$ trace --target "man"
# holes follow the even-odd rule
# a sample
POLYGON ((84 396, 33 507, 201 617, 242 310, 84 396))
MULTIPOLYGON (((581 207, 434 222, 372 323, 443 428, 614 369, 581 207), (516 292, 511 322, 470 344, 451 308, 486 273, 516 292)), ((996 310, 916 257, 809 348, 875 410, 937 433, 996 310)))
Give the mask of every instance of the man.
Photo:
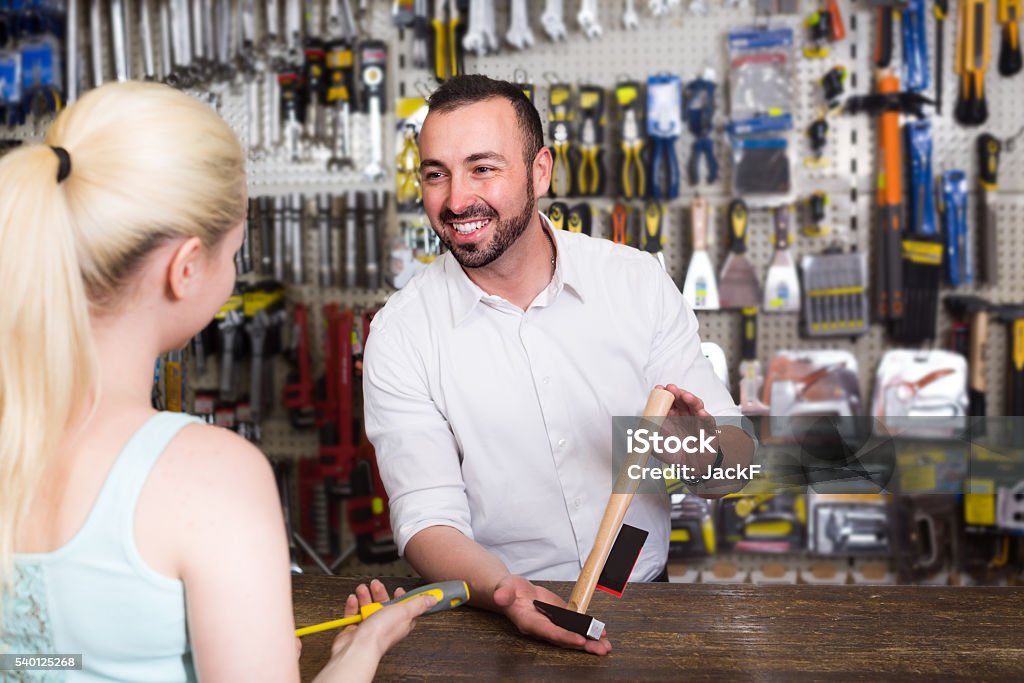
MULTIPOLYGON (((553 230, 536 203, 549 189, 552 164, 536 109, 515 85, 475 75, 450 79, 433 94, 420 137, 423 204, 432 226, 450 251, 397 293, 374 319, 364 356, 366 425, 390 499, 393 527, 400 551, 429 582, 459 577, 469 582, 474 604, 504 613, 523 633, 600 655, 611 650, 606 638, 594 642, 555 626, 533 607, 534 598, 564 606, 563 600, 528 579, 576 580, 594 540, 612 486, 611 416, 638 414, 653 386, 663 384, 677 397, 671 414, 702 416, 740 414, 700 350, 696 319, 667 274, 650 254, 582 235, 553 230)), ((625 521, 651 533, 633 572, 633 580, 664 579, 669 530, 667 495, 636 496, 625 521)))

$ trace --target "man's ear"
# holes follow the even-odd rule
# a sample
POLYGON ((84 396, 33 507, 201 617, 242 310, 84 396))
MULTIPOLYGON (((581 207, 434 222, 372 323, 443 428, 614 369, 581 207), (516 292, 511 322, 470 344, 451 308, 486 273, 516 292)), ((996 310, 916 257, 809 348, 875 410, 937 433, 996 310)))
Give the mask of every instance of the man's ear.
POLYGON ((190 237, 182 242, 174 251, 168 267, 167 276, 167 291, 174 300, 182 300, 190 290, 198 275, 199 261, 202 254, 202 247, 201 240, 197 237, 190 237))
POLYGON ((549 192, 553 162, 550 149, 543 145, 533 161, 533 171, 534 193, 535 197, 543 197, 549 192))

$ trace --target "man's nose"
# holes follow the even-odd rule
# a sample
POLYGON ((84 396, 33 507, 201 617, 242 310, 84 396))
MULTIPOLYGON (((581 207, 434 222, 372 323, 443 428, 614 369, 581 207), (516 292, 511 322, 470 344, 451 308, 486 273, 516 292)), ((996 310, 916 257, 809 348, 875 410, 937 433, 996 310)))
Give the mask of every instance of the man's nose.
POLYGON ((471 182, 457 174, 453 174, 449 186, 448 209, 453 213, 460 214, 475 204, 476 199, 471 182))

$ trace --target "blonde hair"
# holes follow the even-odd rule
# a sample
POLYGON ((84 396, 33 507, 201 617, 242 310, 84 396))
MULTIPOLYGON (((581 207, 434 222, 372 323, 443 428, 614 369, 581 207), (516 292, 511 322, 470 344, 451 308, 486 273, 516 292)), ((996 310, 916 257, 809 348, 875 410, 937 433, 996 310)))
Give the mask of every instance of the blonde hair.
POLYGON ((10 580, 15 538, 51 456, 73 422, 87 415, 98 394, 98 363, 90 322, 91 316, 116 309, 122 289, 149 252, 165 239, 196 236, 210 248, 245 217, 244 153, 239 141, 227 124, 208 106, 165 85, 130 82, 108 84, 89 92, 59 115, 46 135, 45 142, 16 149, 0 160, 0 291, 5 299, 0 307, 0 575, 10 580), (58 183, 59 156, 50 146, 66 149, 72 162, 69 175, 58 183))

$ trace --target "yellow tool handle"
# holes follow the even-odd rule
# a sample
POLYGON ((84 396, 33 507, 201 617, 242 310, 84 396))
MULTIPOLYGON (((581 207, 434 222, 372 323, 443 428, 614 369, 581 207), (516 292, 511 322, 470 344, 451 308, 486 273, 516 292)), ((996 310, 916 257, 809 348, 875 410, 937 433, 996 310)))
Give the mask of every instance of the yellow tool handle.
POLYGON ((633 161, 630 147, 626 143, 622 143, 621 146, 623 152, 622 175, 622 188, 624 197, 630 199, 634 197, 630 170, 633 161))
POLYGON ((446 45, 446 35, 444 23, 441 19, 434 18, 432 22, 435 43, 434 66, 436 78, 440 81, 445 80, 447 76, 446 61, 447 52, 446 45))
POLYGON ((458 65, 458 30, 462 20, 458 17, 453 17, 449 23, 448 49, 449 53, 451 74, 454 77, 460 75, 458 65))
POLYGON ((431 595, 436 599, 436 603, 424 614, 430 614, 451 609, 460 606, 469 600, 469 591, 468 586, 464 581, 455 580, 426 585, 383 603, 376 602, 360 607, 360 614, 311 626, 301 628, 296 630, 297 637, 338 628, 359 623, 384 607, 390 605, 405 602, 421 595, 431 595))
MULTIPOLYGON (((627 510, 639 484, 639 480, 628 476, 629 468, 633 465, 645 466, 649 457, 646 453, 642 454, 630 453, 620 469, 592 548, 566 607, 579 613, 585 613, 595 590, 601 572, 606 562, 627 510)), ((661 389, 654 389, 650 394, 643 413, 644 417, 650 418, 659 426, 673 404, 674 396, 668 391, 661 389)))

